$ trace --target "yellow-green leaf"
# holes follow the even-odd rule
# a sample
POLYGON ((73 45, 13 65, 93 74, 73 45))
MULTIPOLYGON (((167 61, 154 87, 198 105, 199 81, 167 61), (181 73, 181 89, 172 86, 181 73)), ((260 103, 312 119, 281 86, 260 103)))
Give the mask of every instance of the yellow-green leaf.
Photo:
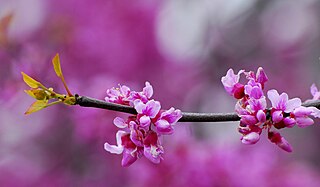
POLYGON ((32 88, 38 88, 40 84, 40 83, 29 76, 23 72, 21 72, 21 73, 23 77, 24 82, 29 86, 32 88))
POLYGON ((36 112, 46 107, 48 102, 48 100, 38 100, 34 102, 28 109, 25 113, 26 115, 29 114, 36 112))
POLYGON ((61 77, 62 73, 60 62, 59 54, 56 54, 54 58, 52 60, 52 64, 53 62, 54 69, 58 77, 61 77))
POLYGON ((30 96, 38 100, 45 100, 46 98, 50 98, 50 96, 45 90, 39 89, 32 89, 28 90, 24 90, 26 94, 27 93, 30 96))
POLYGON ((33 92, 32 90, 24 90, 24 92, 28 94, 30 96, 36 99, 36 97, 33 92))

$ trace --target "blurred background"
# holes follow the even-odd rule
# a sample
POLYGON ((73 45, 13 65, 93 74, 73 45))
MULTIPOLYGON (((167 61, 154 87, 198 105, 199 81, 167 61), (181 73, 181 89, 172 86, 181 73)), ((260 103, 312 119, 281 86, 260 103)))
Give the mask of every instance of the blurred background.
POLYGON ((266 90, 273 88, 288 93, 290 98, 299 96, 303 100, 312 98, 309 89, 312 83, 320 84, 320 1, 314 0, 281 1, 245 0, 134 0, 0 0, 0 186, 107 186, 118 187, 169 186, 173 187, 184 186, 269 186, 320 186, 320 134, 319 121, 309 128, 284 129, 280 131, 293 146, 294 153, 286 153, 268 141, 265 133, 256 145, 250 146, 241 144, 236 122, 220 123, 180 123, 176 126, 174 135, 163 137, 165 153, 163 162, 156 166, 143 157, 127 169, 121 167, 121 156, 108 153, 103 148, 104 142, 115 143, 116 128, 112 122, 114 117, 127 115, 105 110, 57 105, 27 116, 22 115, 34 100, 22 91, 29 88, 23 83, 20 71, 24 72, 59 92, 64 92, 61 82, 56 76, 52 67, 51 60, 56 53, 60 53, 64 75, 72 92, 104 100, 106 90, 120 83, 138 91, 142 89, 145 81, 150 81, 154 88, 154 99, 161 101, 163 108, 175 107, 189 112, 232 112, 236 101, 225 92, 220 80, 229 68, 254 70, 262 66, 269 77, 266 90))

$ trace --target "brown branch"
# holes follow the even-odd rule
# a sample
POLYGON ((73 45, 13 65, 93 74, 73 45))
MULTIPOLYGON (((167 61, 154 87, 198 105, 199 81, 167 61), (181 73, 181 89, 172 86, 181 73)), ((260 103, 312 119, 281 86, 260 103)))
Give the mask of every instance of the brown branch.
MULTIPOLYGON (((182 118, 178 121, 181 122, 218 122, 235 121, 239 121, 240 117, 235 113, 200 113, 182 112, 182 118)), ((127 113, 130 114, 137 114, 136 110, 133 107, 129 106, 112 103, 92 98, 89 97, 76 95, 76 105, 78 105, 84 107, 89 107, 105 109, 110 110, 127 113)), ((302 104, 302 105, 307 107, 312 106, 316 107, 316 108, 320 109, 320 100, 315 100, 317 101, 309 101, 302 104)))

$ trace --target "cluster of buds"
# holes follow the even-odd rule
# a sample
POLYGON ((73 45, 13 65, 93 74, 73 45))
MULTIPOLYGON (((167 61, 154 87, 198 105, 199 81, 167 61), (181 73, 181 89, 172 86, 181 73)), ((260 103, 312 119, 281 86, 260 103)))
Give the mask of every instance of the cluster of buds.
MULTIPOLYGON (((261 67, 258 69, 256 75, 253 71, 246 72, 241 69, 236 75, 233 70, 229 69, 226 75, 221 80, 226 91, 232 96, 238 100, 235 107, 235 111, 241 118, 239 126, 239 131, 242 135, 241 140, 243 144, 254 144, 258 142, 261 134, 264 128, 267 132, 269 140, 277 145, 282 149, 288 152, 292 152, 292 148, 285 138, 281 136, 279 132, 278 132, 273 129, 291 128, 296 125, 299 127, 304 127, 312 125, 315 122, 308 116, 320 117, 320 110, 314 107, 306 107, 302 106, 301 99, 297 98, 289 99, 286 93, 279 94, 275 89, 270 90, 267 92, 267 96, 273 106, 271 108, 267 108, 266 98, 263 91, 264 84, 269 80, 264 71, 261 67), (247 80, 247 84, 243 84, 239 83, 241 73, 244 74, 247 80)), ((317 88, 313 85, 311 91, 313 96, 317 97, 318 92, 317 88)))
POLYGON ((109 143, 105 143, 104 147, 107 152, 118 154, 123 154, 122 162, 121 164, 125 167, 130 165, 140 158, 144 156, 152 162, 155 163, 159 163, 163 158, 164 149, 161 144, 161 135, 169 135, 173 133, 174 129, 173 127, 182 116, 181 110, 177 110, 172 107, 168 110, 161 110, 160 102, 152 99, 151 98, 153 94, 153 89, 149 82, 145 82, 145 86, 141 92, 131 91, 129 87, 123 85, 118 88, 114 88, 107 90, 107 94, 106 101, 123 105, 131 106, 135 108, 137 115, 130 116, 126 119, 116 117, 113 122, 120 129, 116 134, 116 139, 117 145, 110 145, 109 143))

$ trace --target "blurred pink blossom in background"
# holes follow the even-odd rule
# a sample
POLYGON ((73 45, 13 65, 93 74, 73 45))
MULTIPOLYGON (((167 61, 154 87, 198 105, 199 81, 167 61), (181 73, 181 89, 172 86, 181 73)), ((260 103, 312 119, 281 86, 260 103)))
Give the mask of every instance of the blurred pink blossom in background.
POLYGON ((178 123, 172 136, 161 137, 166 150, 161 163, 156 165, 143 158, 128 168, 121 167, 121 158, 104 150, 103 143, 116 144, 114 136, 118 129, 112 124, 116 115, 126 119, 127 114, 97 109, 58 105, 27 116, 22 115, 33 101, 23 91, 26 87, 19 72, 24 71, 37 80, 62 92, 63 88, 53 70, 51 60, 58 51, 60 55, 66 80, 72 92, 104 100, 107 95, 106 90, 119 84, 127 85, 134 90, 141 90, 146 80, 152 82, 154 93, 153 98, 161 103, 162 110, 173 107, 192 112, 233 112, 235 102, 225 91, 220 81, 230 67, 237 72, 242 69, 256 69, 262 66, 269 79, 266 90, 277 89, 279 93, 286 92, 292 98, 312 99, 309 89, 312 83, 319 85, 320 76, 319 51, 320 37, 319 24, 320 2, 315 0, 297 1, 265 1, 261 0, 245 1, 201 0, 197 1, 169 0, 162 1, 150 0, 85 0, 81 1, 43 0, 0 0, 0 120, 0 186, 155 186, 320 186, 320 152, 317 148, 320 144, 320 121, 315 120, 315 125, 307 128, 294 128, 282 133, 294 148, 294 152, 289 154, 273 147, 264 135, 254 146, 241 144, 239 135, 236 131, 238 122, 218 123, 178 123))

